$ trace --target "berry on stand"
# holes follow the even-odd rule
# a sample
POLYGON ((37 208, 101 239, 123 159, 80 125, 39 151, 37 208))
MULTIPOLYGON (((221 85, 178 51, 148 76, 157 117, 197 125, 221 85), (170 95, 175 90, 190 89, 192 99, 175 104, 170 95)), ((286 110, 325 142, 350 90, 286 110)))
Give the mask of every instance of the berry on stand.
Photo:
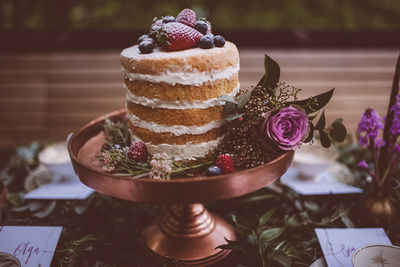
POLYGON ((223 47, 225 45, 225 41, 224 37, 221 36, 221 35, 218 35, 214 36, 214 45, 217 47, 223 47))
POLYGON ((222 170, 219 167, 215 166, 210 166, 206 171, 206 176, 213 176, 222 174, 222 170))
POLYGON ((216 164, 222 171, 225 175, 225 173, 230 173, 234 172, 234 163, 232 157, 228 154, 222 154, 217 157, 216 164))
POLYGON ((176 22, 172 22, 163 25, 157 36, 158 43, 163 47, 168 50, 177 50, 186 49, 192 47, 197 44, 200 39, 203 35, 196 30, 184 24, 176 22))
POLYGON ((151 42, 155 44, 155 40, 153 38, 149 37, 144 39, 140 42, 147 41, 151 42))
POLYGON ((214 39, 212 34, 208 34, 206 35, 205 35, 201 38, 199 42, 199 46, 204 49, 208 49, 213 47, 214 43, 214 39))
POLYGON ((193 28, 195 28, 196 22, 196 15, 194 11, 190 9, 185 9, 181 11, 176 18, 176 21, 180 23, 184 24, 193 28))
POLYGON ((137 141, 131 145, 127 154, 130 159, 139 162, 146 162, 148 159, 148 153, 145 145, 143 142, 137 141))
POLYGON ((163 17, 162 22, 162 23, 166 24, 165 23, 175 22, 177 20, 172 16, 165 16, 167 17, 163 17))
POLYGON ((137 40, 137 43, 140 44, 144 39, 149 38, 151 38, 146 34, 141 35, 137 40))
POLYGON ((148 41, 149 40, 146 40, 142 41, 139 45, 139 49, 142 54, 147 54, 152 52, 154 48, 154 42, 148 41))
POLYGON ((201 20, 200 20, 198 21, 197 21, 195 25, 195 29, 199 31, 200 32, 205 35, 205 33, 206 35, 209 27, 209 25, 207 23, 201 20))

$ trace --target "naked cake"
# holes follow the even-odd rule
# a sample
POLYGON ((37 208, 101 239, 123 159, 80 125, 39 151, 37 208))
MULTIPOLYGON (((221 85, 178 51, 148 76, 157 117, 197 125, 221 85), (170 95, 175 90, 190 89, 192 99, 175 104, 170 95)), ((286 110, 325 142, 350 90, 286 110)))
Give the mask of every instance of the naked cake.
POLYGON ((208 49, 203 49, 198 47, 175 51, 169 51, 158 46, 150 53, 141 53, 138 44, 123 50, 120 57, 126 91, 126 104, 131 137, 133 142, 142 141, 150 154, 164 153, 178 160, 183 159, 188 160, 202 157, 216 149, 224 134, 225 117, 223 111, 223 106, 225 102, 218 99, 221 95, 235 95, 239 89, 238 73, 239 69, 239 55, 236 46, 230 42, 226 42, 223 47, 215 47, 208 49))

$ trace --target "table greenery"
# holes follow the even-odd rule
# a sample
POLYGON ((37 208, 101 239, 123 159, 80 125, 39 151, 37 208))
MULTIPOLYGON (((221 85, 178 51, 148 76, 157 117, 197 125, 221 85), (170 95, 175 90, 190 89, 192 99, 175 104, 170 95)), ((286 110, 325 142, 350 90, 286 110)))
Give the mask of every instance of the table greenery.
MULTIPOLYGON (((166 207, 120 200, 97 193, 82 201, 39 200, 23 200, 23 184, 28 168, 33 169, 37 164, 37 155, 44 144, 32 143, 31 145, 18 147, 5 168, 1 171, 0 175, 7 185, 8 191, 8 200, 4 208, 3 225, 62 225, 63 229, 53 261, 54 266, 174 266, 174 262, 165 262, 149 257, 143 252, 140 240, 140 232, 143 227, 162 213, 166 207)), ((357 195, 301 196, 277 182, 273 185, 239 198, 209 204, 207 208, 225 218, 235 227, 238 239, 220 247, 232 249, 233 253, 220 266, 307 266, 322 255, 322 253, 313 229, 317 227, 346 227, 369 226, 363 216, 359 216, 353 209, 363 196, 357 195)), ((340 152, 339 161, 347 165, 353 172, 358 186, 369 192, 372 185, 367 180, 364 172, 356 166, 360 160, 370 157, 366 149, 349 140, 347 144, 335 147, 340 152)), ((385 230, 394 245, 400 245, 400 222, 385 226, 385 230)), ((392 190, 390 197, 398 207, 400 203, 400 190, 392 190)), ((396 179, 400 179, 398 170, 396 179)))

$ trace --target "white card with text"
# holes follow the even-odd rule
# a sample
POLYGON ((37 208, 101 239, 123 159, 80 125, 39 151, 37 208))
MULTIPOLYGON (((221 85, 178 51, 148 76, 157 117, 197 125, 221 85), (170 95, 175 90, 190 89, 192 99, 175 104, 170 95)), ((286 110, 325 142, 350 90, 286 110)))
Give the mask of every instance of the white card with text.
POLYGON ((357 249, 368 245, 380 244, 391 245, 391 242, 382 228, 346 228, 342 229, 334 228, 316 228, 315 231, 325 258, 326 262, 329 267, 353 267, 352 260, 352 256, 357 249))
POLYGON ((95 191, 88 187, 79 181, 76 182, 60 183, 51 183, 43 185, 35 190, 31 191, 24 195, 24 199, 55 199, 70 200, 68 199, 75 200, 81 200, 85 199, 91 195, 95 191))
POLYGON ((31 266, 38 266, 45 267, 50 266, 62 229, 62 227, 56 226, 57 227, 37 226, 3 226, 0 232, 0 267, 4 264, 10 264, 10 266, 22 266, 26 267, 31 266), (12 265, 11 263, 15 263, 17 265, 12 265))

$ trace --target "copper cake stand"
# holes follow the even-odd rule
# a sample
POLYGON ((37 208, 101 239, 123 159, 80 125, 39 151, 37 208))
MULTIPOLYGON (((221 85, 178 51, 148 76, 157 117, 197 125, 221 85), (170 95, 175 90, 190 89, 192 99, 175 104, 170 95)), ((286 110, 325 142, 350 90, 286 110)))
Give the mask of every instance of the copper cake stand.
POLYGON ((104 141, 103 128, 105 116, 115 121, 123 119, 126 113, 125 108, 107 114, 92 121, 74 133, 69 142, 68 147, 74 170, 83 183, 101 193, 114 197, 131 201, 164 204, 171 204, 170 208, 164 215, 153 222, 142 231, 143 241, 150 251, 156 255, 171 259, 177 260, 181 266, 206 266, 218 262, 227 256, 231 252, 227 250, 214 249, 225 242, 224 238, 235 240, 234 229, 228 223, 218 216, 207 211, 202 203, 238 197, 257 190, 272 183, 285 173, 291 164, 294 153, 288 152, 261 166, 229 174, 210 177, 192 177, 169 180, 153 180, 146 178, 133 179, 128 177, 121 177, 102 171, 101 163, 94 157, 99 154, 104 141))

